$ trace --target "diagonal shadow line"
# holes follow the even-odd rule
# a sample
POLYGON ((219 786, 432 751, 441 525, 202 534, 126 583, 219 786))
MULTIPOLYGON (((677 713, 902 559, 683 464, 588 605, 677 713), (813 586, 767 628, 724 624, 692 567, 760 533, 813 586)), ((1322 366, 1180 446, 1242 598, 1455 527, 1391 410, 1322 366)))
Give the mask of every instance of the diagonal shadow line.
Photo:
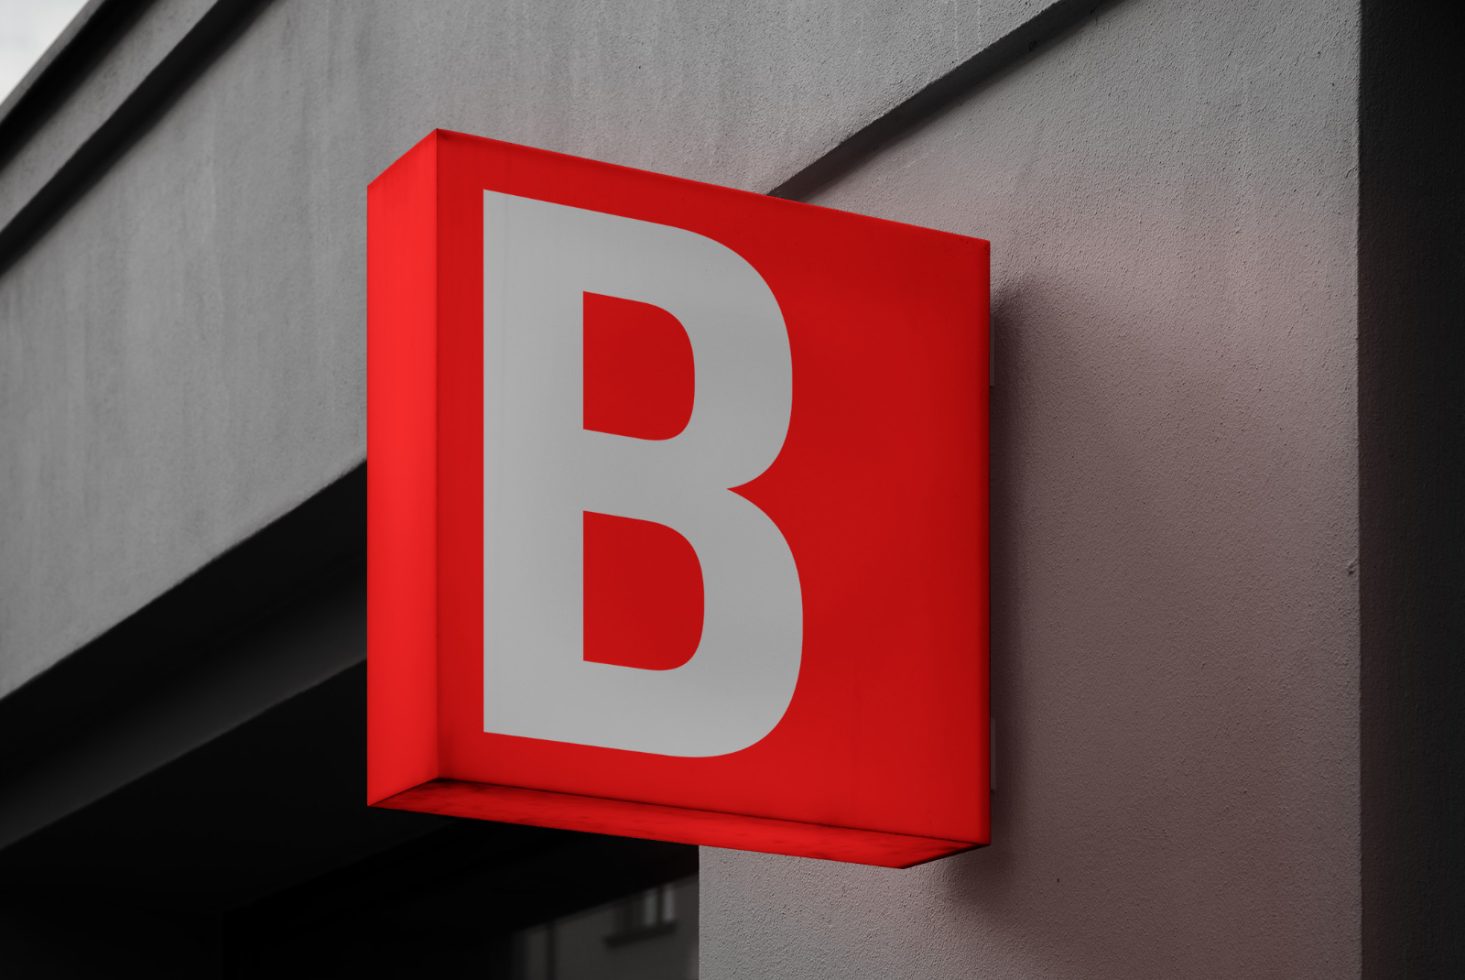
POLYGON ((880 150, 947 108, 951 103, 985 81, 1030 55, 1039 47, 1095 13, 1111 0, 1059 0, 852 134, 767 192, 771 196, 795 200, 805 199, 843 178, 880 150))
MULTIPOLYGON (((78 148, 0 230, 0 275, 6 271, 70 209, 110 168, 132 146, 159 121, 188 88, 256 17, 270 0, 217 0, 186 35, 78 148)), ((0 121, 4 126, 15 125, 19 134, 38 123, 17 106, 16 118, 0 121)), ((59 58, 51 70, 57 74, 89 71, 91 66, 59 58)), ((58 81, 58 93, 67 94, 78 81, 79 76, 58 81)), ((108 19, 102 26, 122 30, 126 24, 108 19)))

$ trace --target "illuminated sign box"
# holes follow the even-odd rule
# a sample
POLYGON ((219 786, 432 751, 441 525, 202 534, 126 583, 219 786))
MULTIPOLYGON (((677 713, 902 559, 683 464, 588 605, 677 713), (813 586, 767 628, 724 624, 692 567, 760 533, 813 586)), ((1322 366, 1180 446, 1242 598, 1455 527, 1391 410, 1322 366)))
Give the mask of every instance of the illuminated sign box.
POLYGON ((987 494, 988 246, 984 241, 459 134, 435 131, 373 182, 368 191, 369 803, 397 809, 903 867, 989 841, 987 494))

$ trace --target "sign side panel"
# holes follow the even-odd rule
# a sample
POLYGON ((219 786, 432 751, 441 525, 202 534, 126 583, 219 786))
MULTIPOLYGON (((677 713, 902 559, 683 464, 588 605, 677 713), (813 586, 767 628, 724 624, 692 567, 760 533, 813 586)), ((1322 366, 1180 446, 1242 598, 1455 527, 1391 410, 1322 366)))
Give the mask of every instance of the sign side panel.
POLYGON ((437 136, 433 133, 370 184, 367 197, 368 465, 368 802, 377 802, 437 776, 437 434, 437 136))

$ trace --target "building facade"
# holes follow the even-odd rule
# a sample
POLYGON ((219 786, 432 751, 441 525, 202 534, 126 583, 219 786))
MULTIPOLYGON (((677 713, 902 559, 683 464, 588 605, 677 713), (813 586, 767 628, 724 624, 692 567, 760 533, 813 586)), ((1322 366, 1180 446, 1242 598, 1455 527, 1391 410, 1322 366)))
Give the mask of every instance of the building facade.
POLYGON ((640 2, 195 0, 93 0, 0 110, 0 974, 270 976, 451 968, 482 976, 919 977, 1431 977, 1462 965, 1460 727, 1465 571, 1462 453, 1459 32, 1444 5, 1359 0, 1113 0, 640 2), (993 846, 907 871, 441 820, 362 807, 365 399, 365 185, 434 128, 452 129, 981 237, 993 242, 991 424, 993 846))

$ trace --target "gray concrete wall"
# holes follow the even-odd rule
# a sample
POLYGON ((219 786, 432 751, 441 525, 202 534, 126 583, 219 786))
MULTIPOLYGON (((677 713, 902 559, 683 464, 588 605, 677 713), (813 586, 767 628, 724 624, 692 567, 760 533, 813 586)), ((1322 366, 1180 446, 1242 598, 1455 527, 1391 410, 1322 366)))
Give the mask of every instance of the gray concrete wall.
POLYGON ((703 980, 742 978, 1347 977, 1360 975, 1356 344, 1356 5, 1329 1, 1218 4, 1197 0, 1127 0, 979 88, 826 190, 819 203, 991 237, 997 386, 993 394, 993 708, 997 724, 993 846, 905 873, 703 849, 703 980))
MULTIPOLYGON (((367 182, 432 128, 456 129, 753 189, 769 190, 844 137, 1052 5, 1054 0, 1005 0, 980 4, 847 2, 649 3, 278 2, 248 20, 240 35, 168 100, 154 119, 0 273, 0 696, 23 683, 360 461, 364 454, 364 189, 367 182)), ((207 11, 201 0, 156 0, 39 129, 0 157, 0 223, 14 218, 207 11)))

